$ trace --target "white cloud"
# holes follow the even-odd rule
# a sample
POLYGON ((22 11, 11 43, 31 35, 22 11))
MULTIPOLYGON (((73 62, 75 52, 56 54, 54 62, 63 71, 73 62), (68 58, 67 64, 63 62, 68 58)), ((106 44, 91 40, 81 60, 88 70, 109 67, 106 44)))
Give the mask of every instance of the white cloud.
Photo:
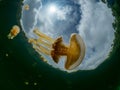
POLYGON ((79 68, 87 70, 92 69, 94 69, 106 59, 111 49, 111 44, 113 43, 114 35, 114 31, 112 25, 113 20, 114 22, 114 17, 112 16, 112 12, 110 8, 107 7, 107 5, 101 2, 97 2, 97 3, 93 0, 80 0, 80 2, 79 2, 81 6, 82 18, 78 27, 79 34, 82 36, 86 44, 86 48, 87 48, 86 52, 86 56, 83 62, 79 67, 79 68))
POLYGON ((67 14, 70 14, 68 13, 72 11, 72 8, 70 6, 66 6, 64 7, 60 10, 57 11, 56 16, 57 14, 57 19, 60 20, 66 20, 67 14))

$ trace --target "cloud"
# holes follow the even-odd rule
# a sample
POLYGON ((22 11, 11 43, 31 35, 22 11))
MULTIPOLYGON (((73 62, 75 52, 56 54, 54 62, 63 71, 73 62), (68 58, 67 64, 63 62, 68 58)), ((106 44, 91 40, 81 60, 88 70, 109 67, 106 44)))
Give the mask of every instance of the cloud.
MULTIPOLYGON (((74 0, 75 3, 63 4, 64 5, 55 4, 59 6, 57 6, 57 10, 56 14, 50 15, 48 11, 50 3, 42 3, 42 0, 38 0, 33 2, 27 2, 30 0, 24 0, 26 1, 24 3, 28 4, 31 6, 29 11, 25 12, 24 9, 22 12, 21 23, 24 30, 28 38, 32 38, 30 37, 36 38, 32 31, 33 31, 33 29, 37 27, 40 28, 41 31, 50 36, 54 38, 55 38, 62 35, 66 43, 67 41, 68 43, 71 33, 79 33, 82 37, 86 45, 86 55, 83 61, 80 66, 75 69, 78 70, 89 70, 94 69, 98 66, 103 62, 104 62, 112 48, 111 45, 113 43, 114 37, 114 31, 112 25, 113 20, 114 22, 114 17, 112 16, 112 12, 110 8, 107 7, 107 5, 101 2, 96 2, 96 0, 74 0)), ((48 57, 46 55, 46 57, 48 60, 49 58, 48 63, 55 67, 58 67, 62 69, 63 70, 64 59, 63 57, 61 62, 60 62, 58 66, 48 57)), ((68 0, 63 0, 64 2, 68 3, 68 0)), ((60 2, 60 4, 61 4, 61 1, 59 0, 58 3, 60 2)), ((72 0, 69 2, 74 2, 72 0)))
POLYGON ((66 7, 62 7, 60 11, 59 9, 56 14, 57 14, 57 19, 60 20, 66 20, 67 14, 70 14, 68 13, 72 11, 72 8, 69 6, 64 6, 66 7))
POLYGON ((78 27, 79 34, 82 36, 85 42, 86 46, 86 56, 83 62, 80 66, 79 68, 87 70, 92 69, 94 69, 99 65, 107 58, 110 51, 112 49, 111 44, 113 43, 114 37, 114 31, 112 26, 113 20, 114 22, 114 17, 112 16, 112 12, 110 8, 107 7, 107 5, 101 2, 95 2, 95 0, 80 0, 79 2, 81 6, 82 18, 78 27))

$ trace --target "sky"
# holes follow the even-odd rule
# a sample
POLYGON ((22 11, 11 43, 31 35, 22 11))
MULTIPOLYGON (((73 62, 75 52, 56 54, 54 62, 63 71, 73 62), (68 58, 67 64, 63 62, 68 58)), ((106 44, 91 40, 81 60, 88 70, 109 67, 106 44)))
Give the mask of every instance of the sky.
MULTIPOLYGON (((110 8, 107 7, 107 5, 97 0, 34 0, 36 1, 30 0, 24 0, 24 4, 28 4, 30 7, 31 8, 27 11, 23 9, 22 12, 21 23, 23 30, 28 38, 38 38, 34 35, 33 30, 36 27, 40 29, 40 31, 52 37, 53 38, 55 38, 59 36, 62 36, 65 42, 68 43, 69 41, 70 35, 73 33, 78 33, 83 39, 85 43, 86 47, 86 52, 85 57, 80 65, 74 70, 72 71, 83 70, 92 70, 96 68, 102 63, 105 61, 109 54, 112 49, 111 45, 113 44, 114 36, 114 30, 112 26, 112 24, 114 21, 114 17, 112 16, 112 12, 110 8)), ((54 63, 52 59, 49 57, 45 55, 45 56, 47 59, 49 64, 56 68, 58 68, 62 70, 66 70, 64 68, 64 64, 65 58, 62 58, 58 65, 54 63)))

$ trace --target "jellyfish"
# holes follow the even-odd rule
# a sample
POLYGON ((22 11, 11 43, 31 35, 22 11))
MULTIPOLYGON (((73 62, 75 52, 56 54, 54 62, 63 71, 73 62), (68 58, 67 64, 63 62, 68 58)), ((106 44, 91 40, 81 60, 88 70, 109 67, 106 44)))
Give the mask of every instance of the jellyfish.
POLYGON ((24 6, 24 10, 29 10, 29 5, 27 4, 25 5, 24 6))
POLYGON ((29 42, 33 44, 33 48, 39 52, 40 52, 47 55, 51 56, 52 59, 57 65, 59 61, 61 56, 65 56, 67 57, 65 63, 64 67, 66 67, 64 68, 68 70, 72 70, 74 69, 78 66, 80 65, 84 58, 85 54, 85 44, 83 40, 80 35, 76 34, 77 33, 72 33, 69 41, 69 45, 67 45, 63 43, 63 38, 61 37, 56 38, 58 39, 54 39, 49 36, 46 35, 39 31, 40 30, 35 29, 33 32, 40 38, 36 39, 32 39, 34 38, 29 39, 29 42))
POLYGON ((19 34, 20 30, 19 26, 15 25, 14 25, 10 31, 10 33, 8 35, 8 39, 13 39, 15 37, 19 34))

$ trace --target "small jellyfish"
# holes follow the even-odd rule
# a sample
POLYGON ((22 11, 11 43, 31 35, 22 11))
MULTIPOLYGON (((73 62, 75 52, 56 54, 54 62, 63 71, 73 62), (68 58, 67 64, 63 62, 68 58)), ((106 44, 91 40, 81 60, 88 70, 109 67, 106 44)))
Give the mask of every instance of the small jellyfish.
POLYGON ((34 82, 34 86, 38 85, 36 84, 38 83, 34 82))
POLYGON ((29 5, 27 4, 25 5, 24 6, 24 10, 29 10, 29 5))
POLYGON ((8 53, 6 53, 6 57, 8 57, 8 53))
POLYGON ((29 82, 26 81, 25 83, 24 81, 25 85, 29 85, 29 82))
POLYGON ((61 56, 67 56, 67 57, 64 68, 68 70, 73 70, 75 68, 80 65, 84 58, 85 54, 85 46, 84 42, 81 37, 81 36, 75 33, 71 34, 70 41, 69 40, 69 45, 65 45, 63 42, 63 38, 61 37, 56 38, 58 39, 54 39, 46 35, 39 31, 40 30, 35 29, 33 32, 40 38, 36 39, 29 39, 29 42, 33 44, 34 45, 34 49, 37 50, 37 51, 47 55, 51 56, 51 57, 55 63, 58 63, 60 59, 61 56))
POLYGON ((19 26, 15 25, 14 25, 10 31, 10 33, 8 35, 8 39, 12 39, 17 36, 20 31, 20 30, 19 26))

